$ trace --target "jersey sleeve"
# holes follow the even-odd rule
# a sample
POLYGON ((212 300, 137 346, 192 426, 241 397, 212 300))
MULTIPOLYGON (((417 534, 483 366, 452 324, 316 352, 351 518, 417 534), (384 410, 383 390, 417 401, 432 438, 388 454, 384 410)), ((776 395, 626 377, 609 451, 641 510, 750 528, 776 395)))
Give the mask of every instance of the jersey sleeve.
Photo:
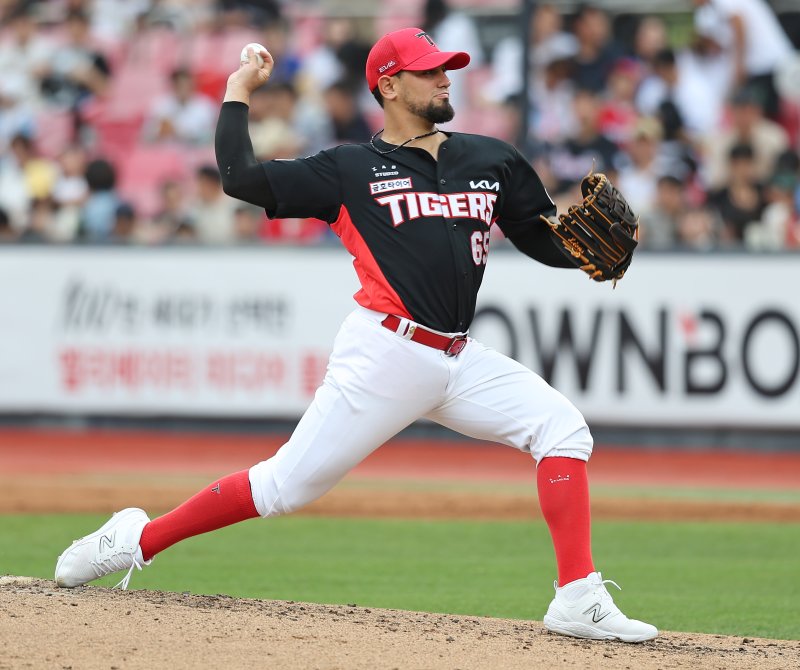
POLYGON ((267 209, 267 215, 271 218, 317 218, 332 223, 337 219, 342 202, 342 192, 336 160, 336 149, 330 149, 306 158, 287 160, 274 160, 261 163, 278 204, 272 209, 267 209))
POLYGON ((556 207, 544 187, 537 173, 530 164, 518 151, 514 148, 510 168, 510 182, 506 188, 497 220, 498 225, 506 236, 512 239, 519 232, 523 232, 532 225, 540 225, 540 215, 549 216, 555 214, 556 207))
POLYGON ((572 263, 560 252, 553 239, 549 227, 540 217, 556 215, 557 209, 536 172, 530 164, 515 148, 510 168, 511 178, 496 222, 503 233, 521 252, 534 259, 547 265, 558 267, 573 267, 572 263))

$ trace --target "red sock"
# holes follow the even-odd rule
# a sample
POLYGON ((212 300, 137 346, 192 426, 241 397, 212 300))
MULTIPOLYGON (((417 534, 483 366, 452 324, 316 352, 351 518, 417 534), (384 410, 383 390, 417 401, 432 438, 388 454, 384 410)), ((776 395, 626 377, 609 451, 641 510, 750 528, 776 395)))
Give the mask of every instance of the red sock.
POLYGON ((225 477, 210 485, 175 509, 145 525, 140 541, 140 545, 144 560, 148 560, 161 551, 184 539, 258 516, 253 500, 250 488, 248 470, 244 470, 225 477))
POLYGON ((540 506, 553 541, 558 569, 558 584, 562 586, 574 580, 584 578, 590 573, 595 572, 591 552, 590 503, 586 462, 578 459, 559 457, 546 457, 539 462, 537 470, 537 483, 540 506))

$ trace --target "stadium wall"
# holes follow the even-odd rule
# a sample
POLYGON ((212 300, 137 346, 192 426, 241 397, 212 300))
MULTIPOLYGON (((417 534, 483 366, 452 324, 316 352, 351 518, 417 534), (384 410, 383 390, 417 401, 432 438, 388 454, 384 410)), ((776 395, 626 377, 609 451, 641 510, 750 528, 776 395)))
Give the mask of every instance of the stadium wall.
MULTIPOLYGON (((285 419, 299 416, 313 397, 341 319, 352 309, 357 280, 346 252, 337 248, 165 248, 20 247, 0 250, 0 415, 45 413, 68 416, 172 417, 285 419)), ((624 426, 743 427, 800 430, 800 292, 800 266, 795 255, 639 254, 628 276, 616 287, 590 282, 582 273, 546 268, 502 247, 492 253, 471 334, 536 370, 577 404, 591 422, 624 426)))

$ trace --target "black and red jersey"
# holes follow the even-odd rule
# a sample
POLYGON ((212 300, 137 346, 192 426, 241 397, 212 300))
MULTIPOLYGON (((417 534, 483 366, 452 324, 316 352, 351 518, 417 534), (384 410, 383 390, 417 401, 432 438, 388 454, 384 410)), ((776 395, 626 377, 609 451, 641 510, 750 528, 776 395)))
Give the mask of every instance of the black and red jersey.
MULTIPOLYGON (((404 147, 382 156, 370 143, 343 145, 303 159, 269 161, 262 165, 278 206, 266 210, 270 217, 315 217, 327 221, 352 255, 361 286, 354 299, 366 308, 407 317, 439 332, 465 332, 471 324, 489 250, 491 224, 496 222, 505 235, 524 252, 551 265, 565 265, 539 217, 555 214, 555 207, 530 163, 512 146, 495 138, 450 132, 447 140, 440 146, 437 161, 426 150, 404 147)), ((394 146, 376 139, 375 145, 384 152, 394 146)))

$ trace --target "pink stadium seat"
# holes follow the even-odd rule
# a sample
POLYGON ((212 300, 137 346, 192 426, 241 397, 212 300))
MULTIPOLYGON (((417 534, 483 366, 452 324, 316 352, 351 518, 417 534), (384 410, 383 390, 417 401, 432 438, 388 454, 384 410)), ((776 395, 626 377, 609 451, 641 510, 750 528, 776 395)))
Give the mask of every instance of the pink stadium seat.
POLYGON ((144 120, 142 114, 128 117, 116 117, 109 115, 102 115, 95 119, 92 123, 96 133, 96 152, 115 163, 129 155, 136 147, 140 140, 142 126, 144 120))
POLYGON ((150 216, 156 212, 160 199, 160 188, 163 182, 170 180, 183 181, 188 178, 190 167, 186 164, 184 148, 172 145, 138 145, 123 159, 117 163, 118 176, 118 189, 121 195, 133 203, 138 212, 145 216, 150 216))
POLYGON ((46 109, 36 115, 36 148, 43 155, 50 158, 56 157, 74 140, 74 121, 70 110, 46 109))
POLYGON ((164 27, 154 27, 137 34, 130 44, 125 58, 126 64, 135 67, 139 67, 158 72, 167 77, 178 67, 185 64, 188 59, 185 39, 174 31, 164 27))
POLYGON ((155 98, 166 92, 169 88, 168 74, 164 73, 152 64, 126 62, 114 76, 112 80, 111 88, 107 96, 107 113, 112 117, 133 117, 146 114, 155 98))

